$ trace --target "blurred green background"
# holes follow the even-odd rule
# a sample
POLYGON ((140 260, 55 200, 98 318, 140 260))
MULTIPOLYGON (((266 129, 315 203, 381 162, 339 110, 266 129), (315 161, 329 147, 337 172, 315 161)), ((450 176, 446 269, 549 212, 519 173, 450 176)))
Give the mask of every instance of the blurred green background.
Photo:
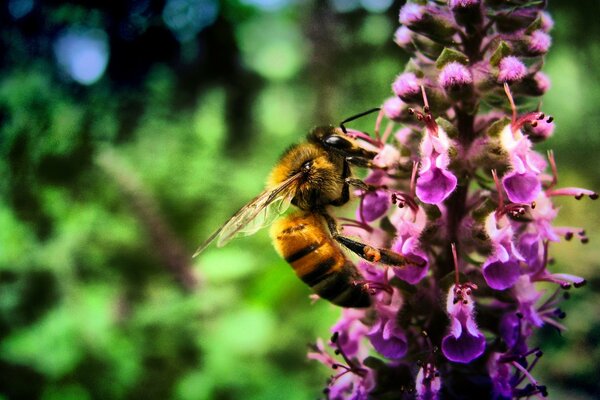
MULTIPOLYGON (((389 0, 185 0, 67 1, 7 0, 0 7, 0 399, 317 399, 330 371, 306 358, 307 343, 327 335, 340 310, 322 302, 310 305, 309 290, 276 255, 265 231, 220 249, 211 248, 192 261, 194 248, 230 215, 259 192, 270 169, 286 146, 300 140, 313 125, 336 123, 346 117, 378 105, 391 94, 390 85, 408 57, 392 41, 401 2, 389 0)), ((600 67, 600 2, 592 0, 574 2, 553 0, 548 7, 555 20, 554 41, 545 69, 554 84, 544 99, 544 111, 555 116, 556 135, 541 147, 555 149, 562 185, 600 189, 600 67)), ((543 328, 537 340, 546 352, 535 373, 550 388, 552 397, 590 399, 600 397, 600 246, 600 215, 597 203, 562 198, 559 225, 585 226, 592 243, 585 247, 575 241, 551 246, 556 262, 552 269, 586 276, 590 282, 565 303, 567 331, 562 335, 543 328)), ((372 130, 374 117, 355 123, 359 129, 372 130)))

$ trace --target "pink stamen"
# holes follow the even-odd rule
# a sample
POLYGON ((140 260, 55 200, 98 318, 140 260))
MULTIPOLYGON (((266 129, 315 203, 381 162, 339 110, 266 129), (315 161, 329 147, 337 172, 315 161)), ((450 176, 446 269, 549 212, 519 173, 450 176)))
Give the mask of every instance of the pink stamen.
POLYGON ((379 133, 381 124, 384 114, 384 113, 383 109, 380 109, 380 110, 377 117, 374 130, 374 134, 375 138, 378 143, 383 143, 381 142, 379 133))
POLYGON ((457 287, 459 284, 459 274, 458 259, 456 247, 455 243, 451 243, 451 247, 453 256, 455 273, 455 283, 457 287))
POLYGON ((495 184, 498 195, 498 206, 496 212, 497 216, 500 212, 500 211, 504 209, 504 196, 502 187, 496 171, 495 169, 492 169, 492 174, 495 184))
POLYGON ((386 129, 383 134, 380 141, 380 147, 384 147, 383 146, 387 141, 392 132, 394 125, 393 121, 391 121, 386 127, 386 129))
POLYGON ((419 166, 419 162, 414 160, 411 174, 410 187, 410 194, 413 199, 416 195, 416 183, 418 170, 419 166))
POLYGON ((365 133, 364 132, 353 129, 347 129, 347 133, 346 134, 351 137, 356 139, 360 139, 374 146, 379 147, 379 142, 375 140, 365 133))
POLYGON ((591 199, 594 200, 598 199, 598 193, 590 190, 581 188, 573 187, 566 187, 558 189, 551 190, 547 190, 546 195, 550 197, 555 196, 571 196, 578 200, 579 200, 585 196, 587 196, 591 199))
POLYGON ((557 166, 556 164, 553 150, 548 150, 547 155, 552 172, 552 180, 548 188, 548 190, 549 190, 555 186, 558 182, 558 177, 557 166))
POLYGON ((516 122, 517 115, 517 111, 515 103, 511 92, 509 86, 507 82, 504 82, 503 86, 504 88, 505 93, 507 96, 511 107, 512 113, 511 125, 513 128, 513 133, 515 132, 514 127, 514 126, 516 122))

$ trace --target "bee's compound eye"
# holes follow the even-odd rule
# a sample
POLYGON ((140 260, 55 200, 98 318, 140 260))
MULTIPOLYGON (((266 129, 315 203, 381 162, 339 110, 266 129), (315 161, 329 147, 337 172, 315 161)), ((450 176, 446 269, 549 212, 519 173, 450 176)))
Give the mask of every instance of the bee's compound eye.
POLYGON ((351 148, 352 148, 352 143, 345 138, 341 136, 337 135, 330 135, 324 139, 324 143, 327 145, 336 149, 343 150, 347 150, 351 148))
POLYGON ((310 160, 303 163, 301 168, 303 172, 309 172, 311 169, 314 161, 310 160))

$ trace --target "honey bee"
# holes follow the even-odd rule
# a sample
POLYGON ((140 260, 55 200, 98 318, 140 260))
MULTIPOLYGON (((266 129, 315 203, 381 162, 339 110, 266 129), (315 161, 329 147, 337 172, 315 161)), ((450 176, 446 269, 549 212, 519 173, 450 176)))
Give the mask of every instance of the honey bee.
POLYGON ((271 172, 264 191, 237 212, 205 241, 195 252, 194 257, 201 253, 214 239, 219 248, 238 235, 249 235, 276 221, 271 228, 270 233, 276 250, 293 268, 297 276, 321 297, 339 306, 360 308, 369 307, 371 303, 369 294, 360 283, 364 279, 356 267, 342 252, 341 245, 364 259, 399 266, 408 262, 405 257, 388 249, 372 247, 340 234, 335 219, 328 213, 327 207, 345 205, 350 200, 350 185, 368 190, 369 186, 351 175, 351 165, 374 168, 372 161, 376 153, 360 146, 348 133, 343 124, 379 109, 373 109, 344 120, 339 127, 329 126, 317 127, 310 131, 305 141, 288 148, 271 172), (291 203, 299 210, 280 218, 291 203))

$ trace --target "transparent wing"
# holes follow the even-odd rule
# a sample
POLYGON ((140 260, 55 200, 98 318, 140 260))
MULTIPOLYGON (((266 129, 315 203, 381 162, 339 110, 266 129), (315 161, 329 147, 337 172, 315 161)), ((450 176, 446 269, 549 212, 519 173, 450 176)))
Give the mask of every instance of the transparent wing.
POLYGON ((223 225, 216 231, 202 244, 198 248, 192 257, 196 257, 199 254, 213 241, 217 238, 217 246, 221 247, 238 235, 249 235, 253 234, 262 228, 272 223, 279 215, 287 210, 293 198, 295 192, 293 189, 297 179, 302 175, 301 171, 286 180, 274 188, 263 192, 243 207, 237 212, 223 225))

